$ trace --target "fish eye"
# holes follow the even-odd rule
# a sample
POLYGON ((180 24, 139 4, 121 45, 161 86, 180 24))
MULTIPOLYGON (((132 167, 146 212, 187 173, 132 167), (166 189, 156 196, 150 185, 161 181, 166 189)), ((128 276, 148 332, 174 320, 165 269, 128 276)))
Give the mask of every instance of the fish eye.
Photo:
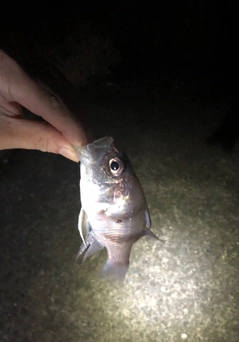
POLYGON ((121 174, 124 168, 123 166, 123 162, 118 158, 114 158, 109 161, 110 172, 111 170, 112 175, 117 176, 121 174))
POLYGON ((111 164, 111 168, 113 171, 117 171, 119 168, 120 167, 118 162, 117 161, 113 161, 111 164))

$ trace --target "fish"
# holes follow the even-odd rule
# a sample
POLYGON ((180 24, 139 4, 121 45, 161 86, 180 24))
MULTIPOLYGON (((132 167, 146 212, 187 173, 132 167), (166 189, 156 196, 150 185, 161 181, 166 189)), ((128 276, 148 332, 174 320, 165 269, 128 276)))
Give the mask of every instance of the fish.
POLYGON ((131 162, 125 153, 118 150, 114 143, 114 139, 109 136, 105 136, 77 150, 80 161, 80 190, 81 208, 78 221, 78 229, 83 242, 78 253, 77 258, 84 254, 82 263, 88 258, 97 253, 104 248, 106 248, 108 257, 106 262, 101 271, 101 275, 120 281, 124 280, 126 274, 129 267, 129 262, 131 250, 134 243, 142 237, 147 235, 159 240, 157 236, 150 230, 151 225, 151 221, 147 203, 142 187, 133 169, 131 162))

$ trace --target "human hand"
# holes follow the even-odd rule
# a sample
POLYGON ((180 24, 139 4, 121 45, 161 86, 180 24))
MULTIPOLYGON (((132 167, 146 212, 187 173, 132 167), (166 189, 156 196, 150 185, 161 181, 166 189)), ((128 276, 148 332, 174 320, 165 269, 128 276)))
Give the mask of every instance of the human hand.
POLYGON ((48 88, 42 84, 31 79, 17 63, 4 52, 0 49, 0 150, 17 148, 28 149, 33 149, 60 154, 74 161, 79 161, 74 148, 85 146, 88 142, 87 134, 80 122, 73 115, 62 101, 48 88), (45 122, 26 119, 24 118, 21 105, 33 113, 45 120, 45 122))

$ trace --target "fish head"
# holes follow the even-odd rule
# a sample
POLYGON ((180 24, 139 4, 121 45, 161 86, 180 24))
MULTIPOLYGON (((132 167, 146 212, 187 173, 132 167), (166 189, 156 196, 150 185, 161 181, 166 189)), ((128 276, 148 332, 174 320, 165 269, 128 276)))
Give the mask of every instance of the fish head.
MULTIPOLYGON (((135 216, 137 212, 147 210, 147 206, 143 191, 130 162, 127 156, 116 148, 111 137, 107 136, 99 139, 83 148, 79 150, 79 155, 81 162, 81 179, 80 183, 82 204, 88 216, 94 216, 93 212, 97 215, 99 220, 99 215, 108 220, 121 222, 123 218, 135 216)), ((90 222, 93 219, 89 217, 90 222)))

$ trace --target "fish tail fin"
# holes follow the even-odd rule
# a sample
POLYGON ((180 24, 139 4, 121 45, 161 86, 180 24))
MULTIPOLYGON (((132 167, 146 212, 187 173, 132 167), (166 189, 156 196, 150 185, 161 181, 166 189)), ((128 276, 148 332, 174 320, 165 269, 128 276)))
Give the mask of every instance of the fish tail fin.
POLYGON ((109 259, 108 259, 101 271, 100 274, 103 277, 108 277, 112 279, 113 280, 119 281, 123 281, 125 277, 125 275, 127 271, 129 266, 129 262, 127 263, 119 263, 113 262, 109 259))

